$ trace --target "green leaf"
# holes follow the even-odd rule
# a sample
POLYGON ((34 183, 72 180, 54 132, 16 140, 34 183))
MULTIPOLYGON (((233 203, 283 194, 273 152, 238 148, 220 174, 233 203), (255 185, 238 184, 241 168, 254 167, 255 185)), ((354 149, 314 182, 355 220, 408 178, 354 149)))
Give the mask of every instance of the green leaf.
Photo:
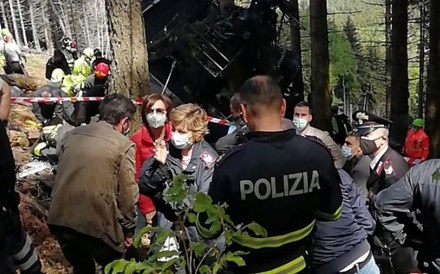
POLYGON ((160 245, 164 245, 163 244, 168 237, 173 237, 175 235, 174 231, 168 230, 161 228, 157 228, 156 231, 157 232, 156 243, 160 245))
POLYGON ((221 264, 217 263, 215 263, 213 267, 213 274, 217 274, 221 268, 221 264))
POLYGON ((208 209, 212 204, 212 199, 207 194, 200 192, 199 192, 195 194, 194 204, 193 206, 193 210, 198 213, 204 212, 208 210, 208 209))
POLYGON ((119 259, 119 260, 114 261, 106 266, 105 269, 105 273, 109 274, 113 274, 124 273, 124 270, 129 263, 129 262, 123 259, 119 259))
POLYGON ((265 229, 260 225, 254 222, 252 222, 246 227, 249 229, 257 236, 267 237, 267 230, 265 229))
POLYGON ((180 259, 178 258, 174 258, 172 259, 167 262, 163 263, 161 267, 163 268, 161 269, 168 269, 174 266, 180 259))
POLYGON ((206 249, 207 249, 207 245, 201 242, 190 242, 190 247, 194 252, 196 256, 197 257, 201 257, 206 249))
POLYGON ((232 262, 238 265, 239 266, 245 266, 246 264, 244 260, 241 256, 238 256, 231 252, 228 252, 225 256, 225 260, 229 262, 232 262))
POLYGON ((193 213, 191 212, 187 214, 188 221, 191 223, 196 223, 197 219, 197 216, 193 213))
POLYGON ((210 267, 206 265, 202 265, 199 270, 199 273, 203 274, 208 273, 211 271, 210 267))
POLYGON ((229 230, 225 230, 224 236, 226 245, 228 245, 228 246, 232 244, 233 243, 232 239, 233 241, 234 232, 228 229, 229 230))
POLYGON ((142 238, 144 234, 150 233, 153 229, 150 225, 144 227, 139 231, 137 232, 133 240, 133 244, 135 248, 141 248, 142 246, 142 238))

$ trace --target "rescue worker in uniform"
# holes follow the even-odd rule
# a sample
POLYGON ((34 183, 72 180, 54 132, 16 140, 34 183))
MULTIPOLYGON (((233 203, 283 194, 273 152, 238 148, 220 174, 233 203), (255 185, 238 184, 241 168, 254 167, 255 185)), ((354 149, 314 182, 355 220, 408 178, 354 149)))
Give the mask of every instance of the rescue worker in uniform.
POLYGON ((424 125, 424 120, 420 118, 416 118, 412 123, 412 127, 408 130, 403 150, 404 153, 407 157, 407 161, 410 166, 420 163, 424 161, 428 158, 429 154, 429 146, 430 144, 428 136, 423 129, 424 125))
POLYGON ((55 69, 59 68, 63 70, 64 74, 67 75, 71 73, 70 67, 65 58, 64 55, 60 49, 56 49, 53 56, 47 61, 45 75, 46 79, 51 79, 52 73, 55 69))
MULTIPOLYGON (((108 84, 108 80, 110 72, 110 66, 104 63, 100 63, 93 69, 93 74, 88 77, 85 81, 81 82, 77 85, 75 89, 82 91, 82 96, 87 97, 102 97, 107 94, 108 84)), ((99 102, 78 102, 75 104, 76 116, 76 122, 80 124, 84 123, 89 124, 92 117, 98 114, 99 110, 99 102)))
POLYGON ((82 55, 76 60, 75 60, 72 72, 73 75, 80 75, 84 77, 84 79, 87 79, 92 73, 91 63, 91 59, 93 56, 93 49, 89 48, 85 48, 82 55))
MULTIPOLYGON (((228 265, 228 270, 238 273, 288 273, 309 273, 306 263, 306 251, 308 247, 308 237, 314 228, 316 217, 326 220, 336 220, 341 216, 342 201, 339 176, 329 152, 322 145, 297 135, 293 129, 285 130, 282 123, 286 107, 279 85, 274 79, 268 76, 255 76, 244 83, 240 91, 242 117, 251 131, 246 136, 247 140, 244 144, 234 147, 217 163, 212 182, 208 193, 215 204, 228 203, 226 210, 234 224, 246 225, 254 221, 264 227, 268 234, 264 239, 253 234, 235 238, 230 251, 242 250, 249 253, 243 257, 247 265, 241 267, 228 265)), ((220 234, 222 230, 214 229, 206 222, 207 215, 200 215, 197 224, 198 231, 204 238, 214 238, 220 234)))
POLYGON ((29 236, 23 228, 21 221, 18 207, 20 200, 20 196, 15 190, 16 179, 14 158, 6 131, 6 125, 11 107, 10 98, 11 95, 9 87, 4 81, 0 79, 0 172, 0 273, 5 274, 9 274, 16 273, 15 269, 15 265, 20 269, 20 273, 27 274, 41 274, 41 264, 35 249, 29 236))
POLYGON ((241 118, 240 103, 240 98, 239 93, 235 93, 230 100, 230 109, 232 116, 232 124, 230 127, 230 132, 226 135, 222 137, 215 143, 215 147, 219 154, 223 154, 227 151, 234 146, 244 142, 244 135, 248 132, 248 128, 241 118))
POLYGON ((294 107, 294 112, 293 123, 296 129, 296 133, 302 136, 308 136, 315 137, 321 141, 328 149, 333 157, 336 168, 341 168, 345 165, 345 160, 342 154, 341 148, 335 142, 327 131, 323 131, 311 126, 310 124, 312 120, 312 109, 310 105, 306 102, 300 102, 294 107))
MULTIPOLYGON (((42 97, 46 98, 55 97, 65 97, 66 95, 60 87, 62 83, 63 79, 65 75, 61 69, 55 69, 52 74, 51 83, 43 86, 39 88, 33 93, 33 97, 42 97)), ((63 112, 62 103, 50 102, 52 103, 41 103, 34 102, 32 105, 32 110, 37 119, 44 125, 54 117, 63 118, 62 113, 63 112)))
POLYGON ((423 241, 418 256, 420 269, 425 273, 434 274, 440 274, 440 203, 440 190, 439 186, 440 174, 440 159, 433 159, 424 162, 410 169, 406 175, 397 182, 385 190, 378 194, 374 202, 374 213, 377 219, 387 231, 391 234, 393 239, 403 245, 409 238, 405 230, 406 228, 402 213, 408 213, 415 209, 420 210, 423 216, 423 241), (428 263, 427 270, 421 263, 428 263))
POLYGON ((66 37, 62 39, 62 43, 61 50, 68 65, 71 72, 73 69, 74 63, 77 58, 77 55, 76 42, 67 37, 66 37))
MULTIPOLYGON (((368 112, 358 111, 353 114, 359 124, 357 129, 361 137, 360 144, 363 154, 369 156, 372 160, 370 164, 370 175, 367 182, 368 196, 370 203, 374 200, 376 195, 381 191, 389 187, 403 177, 408 170, 408 165, 401 155, 388 146, 388 134, 389 136, 388 126, 392 121, 377 116, 368 112)), ((406 274, 417 270, 417 263, 414 257, 414 250, 410 247, 400 245, 391 238, 390 234, 383 230, 382 226, 378 223, 374 239, 374 245, 378 262, 381 266, 382 270, 386 273, 406 274)))

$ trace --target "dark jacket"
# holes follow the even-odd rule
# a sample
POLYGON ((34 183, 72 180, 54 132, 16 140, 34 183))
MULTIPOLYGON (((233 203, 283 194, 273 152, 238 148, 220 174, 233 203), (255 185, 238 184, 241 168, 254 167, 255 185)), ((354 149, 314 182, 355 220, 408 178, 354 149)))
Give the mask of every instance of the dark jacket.
POLYGON ((242 143, 246 141, 244 135, 250 131, 242 119, 238 119, 233 125, 237 128, 232 132, 218 139, 216 143, 215 144, 215 148, 218 152, 219 154, 223 154, 233 147, 242 143))
POLYGON ((215 150, 205 141, 201 141, 194 145, 190 162, 184 171, 181 164, 181 155, 180 151, 172 146, 172 144, 169 145, 169 154, 164 166, 151 157, 144 162, 139 178, 139 185, 140 193, 147 196, 152 197, 158 213, 158 223, 160 226, 170 228, 175 220, 177 210, 163 200, 163 195, 167 190, 167 186, 176 175, 185 174, 188 176, 187 182, 190 192, 202 192, 207 193, 211 182, 214 169, 214 164, 218 156, 215 150))
POLYGON ((424 238, 422 246, 419 253, 419 262, 426 262, 430 265, 427 272, 431 274, 440 274, 440 268, 440 184, 440 159, 433 159, 422 163, 411 168, 407 174, 397 182, 377 195, 374 204, 374 214, 385 230, 389 232, 395 240, 402 244, 407 240, 408 236, 406 232, 406 222, 411 223, 412 220, 404 219, 411 211, 416 209, 420 210, 423 217, 423 230, 424 238))
POLYGON ((59 52, 55 52, 53 57, 52 57, 47 61, 45 75, 46 79, 51 79, 52 72, 57 68, 58 68, 62 69, 65 74, 66 75, 71 74, 71 70, 67 61, 64 57, 63 53, 58 49, 57 50, 55 50, 59 52))
MULTIPOLYGON (((40 103, 32 103, 32 110, 37 119, 41 122, 52 119, 54 115, 59 118, 63 119, 63 110, 62 103, 54 103, 50 104, 40 103)), ((66 95, 61 89, 53 84, 48 84, 50 85, 45 85, 39 88, 33 93, 33 97, 42 97, 43 92, 49 92, 52 97, 65 97, 66 95)))
POLYGON ((371 160, 367 155, 363 155, 359 158, 355 157, 344 164, 344 169, 352 178, 357 187, 363 201, 365 205, 368 200, 368 195, 367 182, 370 175, 370 166, 371 160))
POLYGON ((367 187, 369 191, 373 194, 377 194, 382 190, 387 188, 399 180, 409 169, 408 165, 402 156, 393 149, 389 147, 382 157, 380 159, 373 169, 370 168, 370 175, 367 182, 367 187))
POLYGON ((370 246, 367 241, 367 236, 373 234, 375 227, 375 223, 357 189, 352 178, 344 170, 340 169, 339 174, 341 178, 341 189, 343 200, 343 204, 341 217, 337 221, 326 222, 318 221, 316 224, 316 229, 313 235, 313 249, 311 259, 311 264, 316 274, 331 274, 336 273, 366 253, 370 251, 370 246))
MULTIPOLYGON (((247 236, 235 238, 230 250, 234 251, 241 250, 249 253, 243 257, 247 265, 238 269, 230 269, 237 273, 249 273, 269 271, 283 266, 292 271, 296 270, 300 271, 307 267, 304 259, 308 236, 312 232, 317 216, 326 220, 334 220, 340 217, 342 199, 339 184, 340 179, 330 154, 322 145, 297 135, 293 129, 279 132, 251 132, 246 135, 247 141, 229 151, 217 165, 209 191, 214 203, 219 204, 227 203, 229 205, 226 210, 234 224, 241 224, 246 225, 254 221, 264 227, 268 234, 266 238, 257 237, 252 233, 247 236)), ((217 235, 212 235, 202 217, 199 221, 198 229, 202 236, 209 238, 217 235)))

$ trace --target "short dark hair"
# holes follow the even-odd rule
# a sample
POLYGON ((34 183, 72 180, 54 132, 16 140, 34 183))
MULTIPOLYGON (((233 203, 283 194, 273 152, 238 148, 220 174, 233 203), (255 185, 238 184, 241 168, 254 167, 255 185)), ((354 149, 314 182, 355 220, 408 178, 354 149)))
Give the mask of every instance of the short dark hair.
POLYGON ((254 115, 258 114, 257 113, 256 109, 259 105, 268 108, 276 108, 281 106, 283 97, 281 91, 281 89, 279 85, 272 77, 264 75, 259 75, 253 77, 249 79, 241 86, 240 91, 240 97, 241 103, 247 106, 254 115))
POLYGON ((230 100, 230 104, 233 111, 238 112, 240 112, 240 105, 241 101, 240 98, 240 94, 237 92, 233 94, 230 100))
POLYGON ((105 96, 99 107, 100 115, 99 119, 107 122, 112 125, 117 125, 122 119, 126 117, 132 120, 136 111, 136 107, 134 103, 130 99, 125 96, 121 94, 110 94, 105 96))
POLYGON ((309 104, 309 103, 305 101, 302 101, 298 103, 294 106, 297 107, 308 107, 309 109, 309 114, 312 114, 313 111, 312 110, 311 104, 309 104))

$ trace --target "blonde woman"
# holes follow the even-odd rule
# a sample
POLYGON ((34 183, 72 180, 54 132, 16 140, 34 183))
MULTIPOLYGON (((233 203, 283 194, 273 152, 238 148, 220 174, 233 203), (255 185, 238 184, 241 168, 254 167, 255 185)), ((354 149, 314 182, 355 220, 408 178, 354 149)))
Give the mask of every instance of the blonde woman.
POLYGON ((196 192, 201 191, 207 193, 211 181, 215 162, 218 156, 217 152, 203 139, 207 132, 207 126, 208 122, 206 112, 200 106, 193 104, 183 104, 171 110, 169 114, 169 119, 173 127, 170 144, 167 144, 162 140, 155 142, 154 155, 145 161, 142 168, 139 179, 140 193, 154 198, 154 202, 157 210, 157 220, 154 224, 165 227, 170 227, 176 218, 175 210, 168 204, 164 201, 162 197, 174 176, 184 173, 187 177, 188 188, 190 192, 196 192))

